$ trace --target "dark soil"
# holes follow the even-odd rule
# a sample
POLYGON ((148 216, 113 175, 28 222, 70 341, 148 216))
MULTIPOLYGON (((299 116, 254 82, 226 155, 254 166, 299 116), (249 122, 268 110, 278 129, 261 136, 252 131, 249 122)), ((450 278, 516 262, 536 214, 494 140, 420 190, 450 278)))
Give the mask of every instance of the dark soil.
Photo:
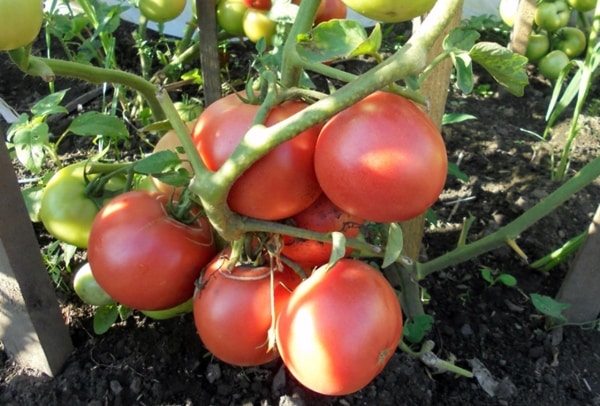
MULTIPOLYGON (((572 261, 565 262, 545 275, 533 270, 506 247, 426 278, 423 285, 432 297, 425 309, 436 321, 426 338, 436 342, 435 354, 470 370, 478 360, 498 384, 491 395, 476 380, 437 373, 399 350, 379 376, 362 391, 343 397, 324 397, 305 389, 286 372, 279 361, 256 368, 235 368, 217 361, 204 349, 196 333, 191 314, 167 321, 153 321, 138 313, 99 336, 92 332, 92 309, 64 292, 56 292, 75 347, 62 372, 53 378, 19 366, 4 352, 0 352, 0 404, 9 405, 293 405, 600 405, 600 331, 576 326, 547 330, 544 317, 533 307, 529 295, 533 293, 555 296, 572 261), (514 275, 519 283, 513 289, 499 284, 489 287, 480 275, 482 265, 514 275)), ((542 133, 551 87, 532 72, 531 84, 521 99, 501 93, 484 74, 479 77, 477 85, 490 85, 491 93, 464 95, 452 88, 447 111, 472 114, 478 119, 444 128, 450 161, 456 161, 469 177, 467 183, 451 178, 435 209, 439 224, 427 228, 424 240, 423 258, 434 258, 455 247, 463 219, 471 214, 476 217, 468 239, 476 240, 515 218, 560 185, 550 180, 550 156, 561 149, 569 120, 558 123, 550 142, 539 141, 521 129, 542 133)), ((522 235, 518 242, 532 261, 541 257, 587 228, 600 199, 600 181, 595 182, 522 235)), ((0 90, 2 98, 20 112, 26 112, 32 103, 48 93, 47 85, 34 78, 25 77, 10 65, 5 54, 0 55, 0 90)), ((588 110, 583 119, 583 128, 572 153, 572 171, 579 169, 600 152, 600 119, 588 110)), ((74 81, 58 81, 56 89, 71 88, 71 98, 90 90, 90 86, 74 81)), ((72 142, 62 154, 80 154, 82 146, 72 142)), ((42 247, 49 237, 36 225, 42 247)), ((589 99, 598 102, 600 96, 597 86, 589 99)))

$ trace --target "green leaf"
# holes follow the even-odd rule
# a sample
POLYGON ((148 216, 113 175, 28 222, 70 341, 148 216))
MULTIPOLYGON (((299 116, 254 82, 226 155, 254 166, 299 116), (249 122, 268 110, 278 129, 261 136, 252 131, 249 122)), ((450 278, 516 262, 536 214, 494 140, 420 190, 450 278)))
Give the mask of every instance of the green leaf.
POLYGON ((456 54, 451 54, 452 61, 456 71, 457 84, 460 90, 465 93, 471 93, 473 89, 474 83, 472 64, 471 58, 467 52, 461 52, 456 54))
POLYGON ((459 113, 447 113, 443 115, 442 120, 442 125, 448 125, 455 124, 470 120, 475 120, 478 118, 477 117, 469 114, 459 113))
POLYGON ((46 156, 46 149, 49 143, 49 126, 44 122, 22 122, 23 114, 19 121, 15 123, 9 128, 7 133, 9 141, 14 144, 14 148, 18 159, 25 167, 33 173, 39 173, 41 169, 46 156))
POLYGON ((387 241, 384 258, 382 264, 382 268, 386 268, 393 263, 399 258, 402 253, 403 247, 403 233, 401 228, 398 223, 390 223, 389 225, 387 241))
POLYGON ((443 48, 445 51, 454 52, 457 50, 465 51, 467 52, 474 46, 476 42, 480 37, 480 35, 477 31, 468 29, 467 30, 460 28, 454 28, 445 38, 443 42, 443 48))
POLYGON ((39 212, 41 207, 41 201, 43 193, 44 185, 37 185, 28 188, 22 189, 22 193, 29 217, 32 222, 40 222, 39 212))
POLYGON ((43 98, 36 103, 31 109, 33 116, 43 118, 51 114, 62 113, 68 113, 68 111, 63 107, 59 105, 62 101, 68 89, 63 90, 55 92, 43 98))
POLYGON ((70 125, 67 130, 81 136, 103 136, 115 140, 124 140, 128 138, 129 134, 125 125, 122 120, 114 116, 108 115, 94 111, 89 111, 75 118, 70 125))
POLYGON ((334 266, 337 262, 345 256, 346 252, 346 239, 343 233, 335 231, 336 232, 332 232, 332 246, 333 246, 329 261, 327 265, 327 270, 334 266))
POLYGON ((380 24, 376 24, 374 28, 368 38, 347 55, 347 58, 357 57, 363 55, 377 55, 380 48, 382 44, 382 35, 381 28, 380 24))
POLYGON ((566 321, 566 319, 562 312, 572 306, 571 304, 559 302, 548 296, 535 293, 530 294, 532 303, 537 310, 543 314, 561 321, 566 321))
POLYGON ((433 325, 434 321, 433 317, 427 314, 422 314, 414 317, 412 320, 408 320, 405 324, 403 328, 403 338, 404 338, 411 343, 415 344, 420 343, 423 339, 426 333, 430 330, 433 325))
POLYGON ((487 267, 482 267, 480 270, 482 278, 486 281, 491 285, 494 284, 494 277, 493 277, 491 269, 487 267))
POLYGON ((469 54, 474 61, 479 64, 491 74, 497 82, 513 95, 521 97, 524 93, 524 89, 528 84, 528 76, 525 68, 528 62, 526 57, 513 52, 507 48, 496 43, 490 42, 481 42, 474 45, 469 54))
MULTIPOLYGON (((298 37, 297 42, 297 50, 300 56, 306 60, 315 63, 320 63, 346 57, 351 54, 369 40, 366 30, 359 22, 352 20, 332 20, 321 23, 308 33, 298 37)), ((364 49, 368 49, 367 45, 364 49)))
POLYGON ((454 176, 458 179, 466 182, 469 181, 469 177, 464 172, 460 171, 460 170, 457 164, 453 162, 448 162, 448 174, 454 176))
POLYGON ((93 319, 93 328, 95 333, 99 335, 103 334, 109 330, 112 325, 116 322, 119 316, 119 311, 117 305, 105 305, 97 308, 93 319))
POLYGON ((171 150, 162 150, 145 157, 136 162, 133 167, 136 172, 147 175, 158 174, 169 169, 177 167, 181 162, 181 160, 176 152, 171 150))
POLYGON ((513 287, 517 285, 517 281, 515 277, 509 274, 501 274, 497 277, 497 281, 501 282, 503 284, 508 287, 513 287))

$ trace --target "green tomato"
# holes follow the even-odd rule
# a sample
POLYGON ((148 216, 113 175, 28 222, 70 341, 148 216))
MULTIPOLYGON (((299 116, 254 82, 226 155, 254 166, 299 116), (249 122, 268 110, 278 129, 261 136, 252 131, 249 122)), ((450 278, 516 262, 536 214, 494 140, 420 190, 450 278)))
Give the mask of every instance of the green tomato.
POLYGON ((193 309, 194 298, 192 296, 191 298, 182 303, 171 308, 166 309, 162 310, 141 310, 141 313, 153 319, 158 320, 164 320, 176 317, 184 314, 191 313, 193 309))
POLYGON ((0 51, 6 51, 15 49, 29 44, 34 41, 41 29, 43 20, 43 0, 0 0, 0 51))
POLYGON ((96 306, 115 304, 116 302, 103 288, 99 286, 92 273, 91 268, 88 262, 86 262, 77 270, 73 279, 73 287, 75 292, 81 300, 85 303, 96 306))
POLYGON ((586 38, 584 32, 576 27, 563 27, 556 31, 554 40, 553 42, 554 48, 562 51, 571 59, 580 55, 586 50, 586 38))
POLYGON ((265 11, 256 9, 248 8, 243 19, 243 29, 246 36, 252 42, 256 43, 263 37, 269 46, 276 31, 276 22, 270 19, 265 11))
POLYGON ((543 2, 537 6, 534 16, 534 20, 537 26, 549 32, 553 32, 562 27, 566 26, 569 20, 571 12, 567 4, 564 0, 558 0, 551 2, 543 2))
POLYGON ((342 0, 347 6, 365 17, 378 21, 389 23, 394 23, 407 21, 424 14, 431 10, 437 0, 421 0, 417 1, 413 0, 342 0))
POLYGON ((547 78, 552 81, 556 80, 562 70, 570 61, 569 57, 562 51, 558 50, 553 50, 540 59, 538 63, 538 70, 547 78))
POLYGON ((149 20, 159 23, 163 23, 177 18, 183 11, 186 4, 186 0, 139 0, 139 9, 141 14, 149 20))
MULTIPOLYGON (((80 162, 62 168, 54 174, 45 186, 43 191, 39 216, 46 230, 54 237, 69 244, 82 248, 87 248, 90 230, 92 223, 104 201, 97 202, 86 195, 85 162, 80 162)), ((126 182, 124 177, 116 177, 110 179, 104 189, 113 192, 122 191, 126 182)), ((87 179, 92 179, 96 176, 92 175, 87 179)))
POLYGON ((547 54, 550 49, 550 41, 548 37, 545 33, 531 33, 529 37, 526 49, 525 55, 528 59, 530 63, 534 63, 538 61, 545 55, 547 54))
POLYGON ((244 36, 243 22, 244 16, 247 10, 246 6, 242 0, 223 0, 217 5, 216 12, 217 24, 226 32, 231 35, 238 36, 244 36))
POLYGON ((580 12, 585 12, 593 10, 596 6, 597 2, 597 0, 567 0, 568 5, 572 8, 580 12))
POLYGON ((519 0, 501 0, 499 6, 499 13, 501 18, 504 23, 510 27, 513 27, 519 3, 519 0))

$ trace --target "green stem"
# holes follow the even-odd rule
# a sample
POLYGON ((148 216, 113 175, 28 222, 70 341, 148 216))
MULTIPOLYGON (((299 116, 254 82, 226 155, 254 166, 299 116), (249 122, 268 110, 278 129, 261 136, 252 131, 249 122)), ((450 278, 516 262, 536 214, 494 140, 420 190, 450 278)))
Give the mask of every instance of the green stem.
POLYGON ((414 276, 417 280, 421 280, 431 274, 442 269, 461 263, 504 245, 507 240, 516 238, 521 233, 562 204, 574 194, 600 176, 600 156, 590 162, 573 177, 533 207, 507 225, 483 238, 472 243, 460 246, 449 252, 428 262, 415 264, 414 276))
MULTIPOLYGON (((99 84, 108 82, 121 84, 137 91, 145 98, 156 120, 163 120, 165 116, 156 95, 157 87, 148 81, 134 74, 115 69, 111 69, 101 68, 74 62, 30 56, 29 60, 30 64, 42 64, 48 67, 55 75, 80 79, 91 83, 95 83, 99 84)), ((31 73, 29 68, 25 73, 31 73)))

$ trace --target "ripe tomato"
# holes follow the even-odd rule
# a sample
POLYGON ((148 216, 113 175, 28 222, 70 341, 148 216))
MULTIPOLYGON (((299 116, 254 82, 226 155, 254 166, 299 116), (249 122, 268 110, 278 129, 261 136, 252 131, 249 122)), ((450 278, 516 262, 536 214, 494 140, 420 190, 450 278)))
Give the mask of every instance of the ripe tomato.
MULTIPOLYGON (((187 156, 184 152, 180 152, 176 149, 182 147, 181 143, 175 131, 173 130, 169 130, 162 136, 156 144, 153 150, 153 153, 165 150, 170 150, 176 152, 182 161, 181 166, 191 173, 193 173, 191 166, 187 160, 187 156)), ((172 186, 164 183, 157 178, 151 177, 152 183, 157 190, 163 193, 170 195, 179 192, 172 186)), ((191 135, 191 133, 195 124, 195 121, 188 121, 186 124, 191 135)))
MULTIPOLYGON (((328 199, 326 195, 322 194, 311 206, 301 212, 290 218, 290 223, 300 228, 323 233, 337 231, 342 232, 347 238, 354 238, 360 233, 360 227, 364 222, 364 220, 344 212, 336 206, 328 199)), ((331 254, 331 244, 317 241, 300 239, 284 236, 284 244, 281 253, 305 268, 310 269, 327 263, 331 254)), ((346 248, 346 254, 348 255, 352 252, 352 248, 346 248)))
POLYGON ((228 34, 236 36, 244 36, 243 22, 244 16, 248 8, 242 0, 221 0, 217 6, 216 12, 217 22, 220 27, 228 34))
POLYGON ((301 283, 299 276, 285 266, 283 271, 274 271, 274 289, 271 288, 270 270, 268 266, 252 266, 236 265, 230 273, 227 268, 230 264, 230 249, 226 249, 207 265, 202 278, 201 285, 195 295, 193 311, 196 328, 203 343, 212 354, 223 361, 237 366, 253 366, 266 363, 278 357, 275 349, 268 350, 268 333, 273 320, 288 301, 292 290, 301 283), (271 296, 274 301, 274 314, 271 313, 271 296))
POLYGON ((253 8, 266 11, 270 10, 272 4, 271 0, 243 0, 244 4, 249 8, 253 8))
POLYGON ((260 39, 264 39, 267 45, 271 45, 272 39, 276 31, 276 22, 267 15, 266 11, 250 8, 248 8, 245 13, 242 22, 244 35, 252 42, 257 43, 260 39))
MULTIPOLYGON (((247 216, 268 220, 279 220, 292 216, 305 209, 317 199, 321 192, 314 171, 314 147, 321 126, 314 126, 290 140, 280 145, 256 162, 235 181, 228 197, 228 202, 232 210, 247 216)), ((193 130, 193 138, 202 159, 209 170, 216 171, 227 159, 250 127, 259 106, 243 103, 236 94, 231 94, 211 104, 200 116, 193 130)), ((287 102, 274 108, 267 117, 266 125, 272 125, 305 108, 306 104, 302 102, 287 102)))
POLYGON ((183 11, 186 4, 186 0, 139 0, 139 9, 141 14, 149 20, 159 23, 163 23, 177 18, 183 11))
POLYGON ((34 41, 41 29, 43 20, 43 0, 0 0, 0 51, 6 51, 15 49, 29 44, 34 41))
POLYGON ((424 112, 410 101, 400 96, 383 92, 376 92, 336 115, 322 128, 315 150, 315 169, 319 183, 330 200, 343 211, 367 220, 379 222, 391 222, 407 220, 423 212, 435 202, 443 188, 447 173, 447 159, 445 145, 440 133, 424 112))
POLYGON ((172 218, 167 211, 169 197, 163 194, 147 191, 131 191, 118 196, 103 207, 93 223, 88 246, 88 259, 98 284, 118 302, 130 308, 148 310, 164 310, 180 304, 193 295, 195 281, 199 276, 202 268, 214 255, 216 251, 212 228, 205 217, 200 217, 190 225, 186 225, 172 218))
POLYGON ((407 21, 424 14, 431 9, 437 0, 422 0, 418 1, 410 0, 342 0, 346 5, 360 14, 368 18, 379 21, 389 23, 394 23, 407 21))
MULTIPOLYGON (((318 8, 315 18, 315 24, 328 21, 334 19, 342 19, 346 18, 347 14, 347 8, 342 0, 322 0, 318 8)), ((301 0, 292 0, 292 3, 300 5, 301 0)))
POLYGON ((360 390, 379 374, 395 351, 402 334, 402 313, 395 291, 380 272, 363 262, 351 259, 342 259, 329 270, 323 267, 319 268, 293 292, 288 303, 280 313, 276 328, 278 349, 285 365, 297 380, 311 390, 327 395, 344 395, 360 390))
MULTIPOLYGON (((86 195, 86 189, 87 185, 85 171, 85 162, 79 162, 62 168, 54 174, 45 186, 43 191, 39 216, 46 230, 54 237, 69 244, 82 248, 87 248, 91 226, 103 202, 102 199, 95 201, 86 195)), ((106 186, 107 190, 117 192, 123 189, 125 185, 125 179, 120 177, 111 178, 106 186)), ((89 175, 87 179, 93 179, 95 175, 89 175)))
POLYGON ((77 270, 73 279, 73 288, 78 297, 85 303, 96 306, 108 305, 116 303, 114 299, 103 289, 98 284, 93 275, 89 262, 86 262, 77 270))

